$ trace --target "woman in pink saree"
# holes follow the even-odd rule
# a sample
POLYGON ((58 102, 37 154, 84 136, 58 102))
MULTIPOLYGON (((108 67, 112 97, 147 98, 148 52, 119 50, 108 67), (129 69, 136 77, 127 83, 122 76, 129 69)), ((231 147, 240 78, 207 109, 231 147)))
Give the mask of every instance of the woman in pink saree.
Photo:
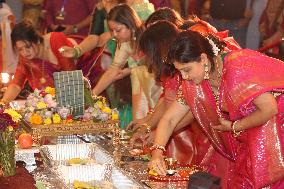
MULTIPOLYGON (((178 100, 167 111, 159 122, 152 153, 152 159, 149 166, 160 174, 165 174, 165 165, 161 157, 161 150, 176 125, 182 117, 190 112, 205 132, 216 151, 228 160, 228 166, 221 175, 223 188, 260 188, 267 187, 280 189, 284 187, 284 164, 283 160, 284 150, 284 138, 283 134, 284 118, 284 62, 271 58, 257 52, 248 49, 234 51, 227 54, 222 53, 222 46, 215 37, 206 38, 195 32, 186 31, 180 33, 170 51, 169 55, 176 69, 180 71, 183 79, 178 100)), ((220 169, 217 164, 216 170, 220 169)))

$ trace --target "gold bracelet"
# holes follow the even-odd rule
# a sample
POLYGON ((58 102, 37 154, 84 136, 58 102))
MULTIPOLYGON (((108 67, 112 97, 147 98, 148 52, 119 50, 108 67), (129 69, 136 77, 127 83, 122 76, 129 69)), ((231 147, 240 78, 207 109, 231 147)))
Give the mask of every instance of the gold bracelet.
POLYGON ((150 149, 151 152, 154 150, 158 149, 162 151, 164 154, 166 151, 165 147, 161 145, 156 144, 150 147, 150 149))
POLYGON ((233 137, 239 137, 243 131, 237 131, 236 132, 235 127, 238 122, 238 120, 236 121, 234 121, 232 125, 232 131, 233 137))
POLYGON ((93 99, 97 99, 99 97, 97 95, 93 93, 92 96, 93 99))
POLYGON ((140 126, 145 126, 147 130, 147 133, 150 133, 151 131, 151 126, 149 124, 145 123, 140 126))

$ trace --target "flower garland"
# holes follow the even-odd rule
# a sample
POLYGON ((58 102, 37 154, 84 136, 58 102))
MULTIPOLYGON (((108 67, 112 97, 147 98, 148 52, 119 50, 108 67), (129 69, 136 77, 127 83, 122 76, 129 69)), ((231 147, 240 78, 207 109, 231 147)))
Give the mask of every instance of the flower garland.
POLYGON ((210 44, 212 48, 212 50, 214 54, 214 56, 217 56, 221 50, 219 49, 212 39, 211 39, 207 37, 206 38, 210 44))

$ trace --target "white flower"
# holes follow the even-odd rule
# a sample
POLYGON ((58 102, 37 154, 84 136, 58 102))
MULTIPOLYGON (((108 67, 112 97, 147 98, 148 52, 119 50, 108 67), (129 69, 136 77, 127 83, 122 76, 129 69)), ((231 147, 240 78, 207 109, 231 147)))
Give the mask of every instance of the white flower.
POLYGON ((206 38, 210 44, 212 48, 214 55, 215 56, 217 56, 219 53, 221 51, 213 41, 212 39, 208 38, 206 38))

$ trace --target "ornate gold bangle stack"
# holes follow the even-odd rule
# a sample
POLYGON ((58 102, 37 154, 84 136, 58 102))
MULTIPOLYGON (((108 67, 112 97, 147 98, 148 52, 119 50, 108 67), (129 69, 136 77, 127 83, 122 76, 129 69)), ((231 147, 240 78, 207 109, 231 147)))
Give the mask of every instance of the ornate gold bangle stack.
POLYGON ((74 53, 73 57, 76 59, 77 59, 82 56, 83 53, 80 47, 78 46, 74 46, 73 50, 74 48, 74 53))

